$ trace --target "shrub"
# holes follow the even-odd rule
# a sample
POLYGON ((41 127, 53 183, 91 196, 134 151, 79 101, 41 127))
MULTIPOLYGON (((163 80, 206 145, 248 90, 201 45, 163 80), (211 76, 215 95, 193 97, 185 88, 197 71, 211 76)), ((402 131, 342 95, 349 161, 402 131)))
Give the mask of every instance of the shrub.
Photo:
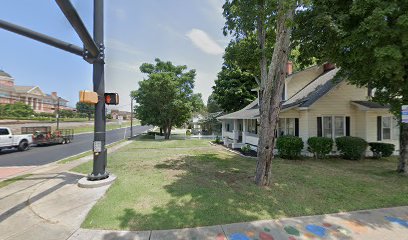
POLYGON ((186 129, 186 135, 189 136, 193 133, 190 132, 192 131, 188 129, 187 131, 186 129))
POLYGON ((221 143, 221 140, 219 136, 217 135, 214 141, 214 143, 219 144, 221 143))
POLYGON ((373 153, 373 155, 375 158, 388 157, 392 155, 395 149, 395 145, 394 144, 375 142, 371 142, 369 143, 370 149, 373 153))
POLYGON ((288 159, 295 159, 299 157, 302 149, 303 149, 304 145, 303 141, 300 137, 292 136, 282 136, 277 139, 276 146, 278 153, 281 158, 288 159))
POLYGON ((307 140, 308 146, 308 151, 312 153, 313 153, 316 158, 323 158, 328 154, 331 152, 333 145, 333 141, 331 138, 323 137, 312 137, 307 140))
POLYGON ((364 155, 365 152, 368 145, 366 141, 363 139, 358 137, 344 136, 346 137, 342 137, 336 138, 336 142, 337 148, 341 154, 343 158, 352 160, 356 160, 361 159, 364 155))
POLYGON ((249 153, 251 151, 251 147, 249 145, 245 145, 241 147, 241 151, 244 153, 249 153))

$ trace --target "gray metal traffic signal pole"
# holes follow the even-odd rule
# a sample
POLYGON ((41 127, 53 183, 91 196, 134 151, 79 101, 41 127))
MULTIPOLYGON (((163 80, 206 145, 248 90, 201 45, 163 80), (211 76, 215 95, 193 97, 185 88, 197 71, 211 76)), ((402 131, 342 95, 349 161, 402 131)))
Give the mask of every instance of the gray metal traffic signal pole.
POLYGON ((95 107, 94 138, 93 168, 93 172, 88 177, 89 180, 98 180, 106 178, 110 175, 106 172, 107 156, 107 151, 105 147, 106 131, 105 99, 104 98, 105 89, 104 84, 104 29, 103 0, 94 0, 94 39, 99 49, 100 54, 94 62, 93 65, 93 82, 94 92, 97 92, 98 96, 98 102, 95 107))
POLYGON ((94 90, 98 95, 98 102, 95 107, 94 152, 93 171, 88 177, 89 180, 100 180, 109 177, 109 174, 105 171, 106 165, 107 153, 105 148, 106 126, 105 106, 104 97, 105 90, 104 89, 104 46, 103 1, 105 0, 94 0, 94 39, 92 39, 79 16, 69 0, 55 0, 66 17, 73 27, 84 44, 84 48, 79 47, 74 45, 46 35, 2 20, 0 20, 0 28, 4 29, 29 38, 36 40, 63 50, 83 57, 88 62, 93 64, 93 80, 94 90))

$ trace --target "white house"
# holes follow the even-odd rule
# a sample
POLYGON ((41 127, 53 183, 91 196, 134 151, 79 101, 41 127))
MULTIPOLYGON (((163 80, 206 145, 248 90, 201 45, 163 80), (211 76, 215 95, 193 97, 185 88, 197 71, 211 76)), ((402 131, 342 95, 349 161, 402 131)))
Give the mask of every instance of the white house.
MULTIPOLYGON (((278 136, 285 135, 293 135, 301 137, 305 144, 305 153, 307 148, 306 143, 309 137, 322 136, 333 138, 344 136, 355 136, 363 138, 368 142, 382 142, 394 144, 397 151, 399 147, 399 128, 397 122, 386 106, 370 101, 372 92, 365 88, 359 88, 341 79, 333 79, 339 70, 329 63, 322 66, 314 66, 288 76, 285 81, 284 98, 277 131, 278 136)), ((258 98, 241 110, 217 118, 222 122, 222 135, 225 145, 234 148, 239 148, 244 145, 250 145, 252 149, 257 149, 258 141, 259 111, 258 98)))

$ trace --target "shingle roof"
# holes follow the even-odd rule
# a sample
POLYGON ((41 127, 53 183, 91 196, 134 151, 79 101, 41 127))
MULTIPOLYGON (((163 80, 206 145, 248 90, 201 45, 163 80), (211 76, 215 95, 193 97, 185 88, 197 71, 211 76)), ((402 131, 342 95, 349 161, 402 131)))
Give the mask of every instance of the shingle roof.
MULTIPOLYGON (((320 98, 323 96, 339 83, 342 81, 335 82, 333 79, 339 69, 334 69, 321 75, 314 80, 310 83, 300 90, 289 99, 283 103, 282 110, 294 107, 309 107, 320 98)), ((241 110, 216 118, 220 120, 225 119, 255 119, 259 117, 259 111, 258 98, 241 110)))
POLYGON ((36 86, 15 86, 16 92, 22 93, 26 93, 35 87, 36 86))
POLYGON ((284 105, 288 104, 301 103, 301 107, 308 107, 316 101, 322 96, 324 95, 341 81, 335 82, 332 80, 336 75, 339 69, 333 69, 333 70, 326 72, 315 79, 308 84, 292 96, 292 97, 285 101, 284 105))
POLYGON ((218 119, 256 119, 259 115, 259 107, 255 107, 258 103, 258 98, 251 103, 242 109, 238 111, 228 114, 222 116, 217 118, 218 119))
POLYGON ((385 105, 378 103, 370 101, 352 101, 352 102, 368 108, 377 109, 387 109, 391 106, 388 105, 385 105))
POLYGON ((12 78, 10 74, 7 73, 2 70, 0 70, 0 76, 12 78))

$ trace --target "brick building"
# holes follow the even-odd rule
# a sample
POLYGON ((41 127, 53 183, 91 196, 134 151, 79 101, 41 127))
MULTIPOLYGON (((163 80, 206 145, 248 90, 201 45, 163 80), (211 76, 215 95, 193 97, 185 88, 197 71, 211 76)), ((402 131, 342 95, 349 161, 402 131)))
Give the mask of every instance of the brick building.
POLYGON ((22 102, 27 104, 31 106, 35 112, 39 112, 54 113, 57 107, 59 100, 60 109, 69 110, 75 110, 72 108, 67 106, 68 100, 62 98, 57 95, 57 92, 53 92, 49 94, 44 93, 38 86, 23 86, 15 85, 13 77, 7 73, 0 69, 0 104, 12 104, 16 102, 22 102))

